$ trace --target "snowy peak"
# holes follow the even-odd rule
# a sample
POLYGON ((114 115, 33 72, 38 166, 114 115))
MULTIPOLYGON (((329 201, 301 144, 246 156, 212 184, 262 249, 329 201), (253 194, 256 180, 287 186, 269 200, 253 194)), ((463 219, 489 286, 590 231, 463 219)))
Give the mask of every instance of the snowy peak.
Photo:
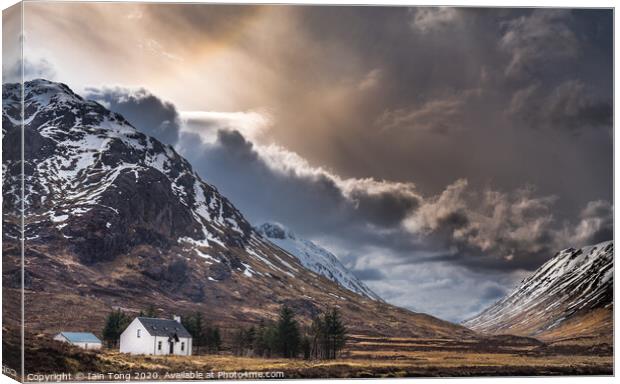
POLYGON ((295 233, 278 223, 265 223, 258 227, 258 231, 261 235, 280 248, 297 258, 304 267, 337 283, 343 287, 351 291, 374 300, 380 300, 382 299, 350 272, 338 259, 334 254, 310 241, 298 237, 295 233))
POLYGON ((286 228, 282 224, 278 223, 263 223, 258 229, 261 234, 270 239, 284 240, 288 238, 291 239, 295 239, 294 235, 286 228))
POLYGON ((520 285, 509 295, 473 318, 464 322, 465 326, 477 331, 493 333, 512 333, 533 336, 543 336, 558 332, 564 326, 576 322, 583 316, 610 311, 613 304, 613 241, 608 241, 579 249, 569 248, 559 252, 530 276, 522 281, 520 285))
MULTIPOLYGON (((41 236, 60 236, 66 239, 85 238, 89 241, 73 242, 73 246, 84 262, 110 260, 133 244, 140 242, 161 246, 184 243, 194 246, 244 247, 255 231, 230 202, 196 174, 189 163, 172 148, 139 132, 120 115, 112 112, 96 102, 83 99, 63 84, 40 79, 24 83, 24 91, 25 187, 24 196, 27 216, 25 232, 28 240, 36 241, 41 236)), ((21 84, 3 84, 3 142, 8 148, 3 157, 5 194, 10 206, 18 206, 19 195, 14 178, 19 177, 20 145, 21 135, 21 84)))
MULTIPOLYGON (((280 305, 287 304, 307 320, 315 317, 324 308, 338 306, 357 333, 452 337, 456 335, 471 336, 471 330, 426 315, 416 314, 380 301, 366 299, 375 295, 344 268, 333 255, 311 243, 301 240, 282 228, 273 228, 271 241, 259 234, 226 198, 194 172, 190 164, 171 147, 141 133, 120 115, 93 101, 85 100, 64 85, 43 80, 34 80, 23 84, 3 84, 3 239, 9 244, 3 276, 7 282, 26 273, 29 290, 47 292, 44 296, 32 294, 33 307, 50 322, 67 322, 55 308, 66 306, 66 300, 91 305, 94 318, 103 319, 108 310, 122 304, 125 309, 140 309, 153 302, 170 313, 207 311, 217 323, 239 321, 257 322, 270 318, 280 305), (28 262, 25 270, 20 267, 21 259, 17 240, 22 236, 22 202, 25 208, 23 233, 28 244, 28 262), (297 251, 294 255, 275 245, 277 241, 297 251), (332 279, 321 278, 314 270, 332 279), (22 144, 25 149, 25 157, 22 162, 22 144), (25 186, 22 200, 22 179, 25 186)), ((73 322, 78 329, 85 320, 75 318, 73 322)))

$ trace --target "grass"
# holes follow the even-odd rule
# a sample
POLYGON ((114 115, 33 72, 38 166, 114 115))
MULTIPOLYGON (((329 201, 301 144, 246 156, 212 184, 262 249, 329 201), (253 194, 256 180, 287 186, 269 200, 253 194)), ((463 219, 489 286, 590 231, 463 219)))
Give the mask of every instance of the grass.
POLYGON ((600 374, 613 374, 613 354, 609 349, 595 350, 578 347, 549 349, 536 343, 524 344, 523 340, 503 340, 503 344, 490 340, 471 340, 371 337, 357 335, 351 336, 341 358, 336 360, 314 361, 295 359, 248 357, 237 357, 225 352, 215 355, 173 356, 133 356, 110 350, 104 350, 99 352, 85 351, 43 338, 34 339, 27 352, 28 372, 35 373, 81 372, 100 373, 112 372, 130 374, 148 372, 157 373, 161 379, 167 374, 187 372, 219 373, 224 372, 282 372, 285 378, 341 378, 364 377, 469 376, 514 376, 600 374))
POLYGON ((537 349, 537 345, 526 345, 502 346, 493 351, 479 349, 469 341, 462 342, 442 339, 379 338, 357 337, 353 336, 340 359, 328 361, 310 361, 299 359, 240 357, 225 354, 184 357, 176 356, 131 356, 113 352, 103 352, 100 357, 109 365, 139 370, 155 370, 160 372, 198 370, 205 371, 283 371, 288 378, 330 377, 466 376, 479 375, 546 375, 569 374, 612 374, 612 354, 600 355, 589 353, 585 350, 569 350, 564 353, 550 353, 537 349))

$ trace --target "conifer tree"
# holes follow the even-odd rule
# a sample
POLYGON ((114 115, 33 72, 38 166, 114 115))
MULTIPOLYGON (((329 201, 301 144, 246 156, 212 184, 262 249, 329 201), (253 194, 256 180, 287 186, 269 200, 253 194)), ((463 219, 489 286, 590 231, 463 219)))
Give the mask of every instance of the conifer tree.
POLYGON ((221 334, 219 328, 215 326, 208 326, 205 332, 205 344, 209 353, 218 353, 221 348, 221 334))
POLYGON ((197 312, 196 313, 184 316, 183 316, 181 321, 183 325, 186 329, 192 336, 192 346, 196 348, 196 353, 199 354, 200 352, 200 347, 204 345, 205 341, 205 334, 204 330, 203 317, 201 313, 197 312))
POLYGON ((105 321, 105 324, 102 333, 103 338, 107 343, 109 347, 116 347, 118 343, 121 334, 126 328, 128 326, 132 319, 126 314, 119 309, 116 310, 109 313, 105 321))
POLYGON ((333 308, 325 314, 324 323, 327 347, 327 359, 336 359, 339 352, 344 348, 346 341, 346 328, 343 323, 339 312, 337 308, 333 308))
POLYGON ((294 312, 286 305, 282 307, 276 327, 277 353, 286 358, 296 357, 298 355, 300 342, 300 334, 298 322, 294 319, 294 312))

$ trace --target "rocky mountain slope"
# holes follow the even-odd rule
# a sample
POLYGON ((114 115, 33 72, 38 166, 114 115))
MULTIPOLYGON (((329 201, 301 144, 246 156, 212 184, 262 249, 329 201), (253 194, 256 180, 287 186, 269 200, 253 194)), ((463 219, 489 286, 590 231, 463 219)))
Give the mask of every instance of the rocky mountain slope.
POLYGON ((367 297, 374 300, 381 300, 381 298, 376 294, 354 275, 340 262, 336 256, 327 250, 308 240, 301 238, 296 234, 279 223, 264 223, 258 229, 259 233, 265 237, 271 242, 297 258, 304 267, 337 283, 343 287, 351 291, 367 297))
MULTIPOLYGON (((121 116, 92 101, 85 100, 64 85, 43 80, 33 80, 25 84, 24 95, 25 125, 24 195, 26 243, 24 265, 26 328, 29 332, 53 333, 63 329, 99 331, 110 308, 119 308, 136 313, 152 304, 164 315, 201 311, 213 322, 229 327, 236 327, 275 317, 280 306, 286 304, 294 308, 304 323, 321 310, 331 306, 339 307, 352 332, 369 334, 435 337, 471 337, 472 332, 463 327, 422 314, 413 313, 355 293, 308 269, 296 258, 260 235, 225 197, 193 171, 191 165, 172 148, 139 132, 121 116)), ((6 83, 3 87, 3 154, 5 214, 3 218, 3 273, 5 308, 19 307, 20 269, 19 229, 20 179, 20 85, 6 83)), ((4 326, 16 326, 20 312, 9 310, 4 326)))
POLYGON ((560 341, 575 340, 594 340, 611 342, 613 331, 613 242, 609 241, 579 249, 568 248, 558 253, 529 277, 523 280, 519 287, 509 295, 470 320, 464 321, 464 325, 479 332, 495 334, 511 334, 536 337, 546 340, 560 341))

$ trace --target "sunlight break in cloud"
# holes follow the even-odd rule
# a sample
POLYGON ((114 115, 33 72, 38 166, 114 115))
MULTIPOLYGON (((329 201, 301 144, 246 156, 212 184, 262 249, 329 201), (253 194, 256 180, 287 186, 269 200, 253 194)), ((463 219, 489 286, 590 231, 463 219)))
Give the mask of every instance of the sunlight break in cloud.
POLYGON ((222 129, 232 131, 238 131, 245 137, 255 140, 268 130, 272 122, 271 118, 267 112, 257 112, 253 111, 241 112, 196 111, 181 111, 180 116, 183 122, 183 131, 198 134, 205 143, 214 143, 217 137, 217 131, 222 129))

